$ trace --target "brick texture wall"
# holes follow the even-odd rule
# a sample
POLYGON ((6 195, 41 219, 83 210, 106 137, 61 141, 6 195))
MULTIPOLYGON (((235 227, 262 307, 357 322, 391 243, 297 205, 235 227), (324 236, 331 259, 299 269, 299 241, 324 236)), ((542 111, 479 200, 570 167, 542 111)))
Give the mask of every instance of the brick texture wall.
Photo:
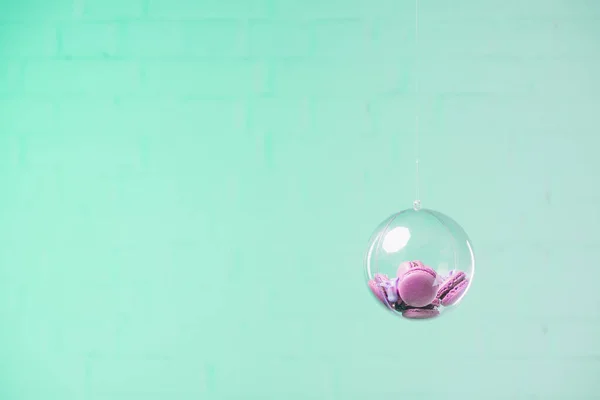
POLYGON ((376 399, 442 399, 591 400, 600 398, 600 310, 598 287, 600 136, 600 3, 593 0, 419 0, 419 46, 415 46, 415 2, 403 0, 0 0, 0 400, 376 399), (414 120, 417 108, 420 115, 421 180, 424 205, 453 216, 471 234, 477 255, 477 278, 459 310, 433 323, 411 324, 391 318, 376 306, 363 281, 362 256, 369 233, 388 214, 413 204, 414 120))

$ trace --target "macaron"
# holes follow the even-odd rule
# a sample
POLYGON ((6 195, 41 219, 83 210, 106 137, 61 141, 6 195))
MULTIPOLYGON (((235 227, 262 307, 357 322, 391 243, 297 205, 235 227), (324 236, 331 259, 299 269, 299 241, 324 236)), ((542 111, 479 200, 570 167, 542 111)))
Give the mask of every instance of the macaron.
POLYGON ((399 266, 397 270, 397 277, 400 278, 409 270, 413 268, 420 267, 425 267, 423 263, 420 261, 416 260, 414 261, 408 261, 402 262, 399 266))
POLYGON ((374 276, 375 283, 377 283, 379 287, 384 287, 385 285, 389 283, 389 277, 385 274, 379 273, 375 273, 374 276))
POLYGON ((393 307, 393 303, 399 300, 396 285, 397 278, 390 280, 386 274, 376 273, 373 279, 369 280, 368 284, 370 288, 373 293, 385 306, 389 307, 393 307))
POLYGON ((368 283, 369 287, 374 295, 383 303, 385 304, 385 296, 382 289, 376 282, 374 279, 372 279, 368 281, 368 283))
POLYGON ((437 275, 435 271, 421 263, 421 265, 413 266, 398 279, 398 294, 408 306, 417 307, 423 307, 428 305, 435 299, 438 292, 438 286, 436 282, 437 275))
POLYGON ((402 316, 408 319, 427 319, 436 317, 440 314, 438 310, 434 308, 412 308, 406 310, 402 312, 402 316))
POLYGON ((436 298, 442 306, 449 306, 455 304, 461 297, 464 293, 468 285, 468 280, 464 272, 453 270, 444 282, 439 288, 436 298))
POLYGON ((386 303, 385 299, 386 295, 383 289, 384 284, 389 281, 388 275, 379 273, 375 273, 372 279, 368 282, 370 288, 373 293, 381 302, 386 303))

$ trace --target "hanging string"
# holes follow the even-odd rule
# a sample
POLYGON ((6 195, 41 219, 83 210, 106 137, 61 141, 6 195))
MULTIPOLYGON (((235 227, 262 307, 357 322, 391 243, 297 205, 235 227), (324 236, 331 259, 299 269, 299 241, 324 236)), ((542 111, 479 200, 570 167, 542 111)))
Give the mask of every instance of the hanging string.
POLYGON ((413 203, 413 208, 418 211, 421 207, 419 173, 419 82, 418 63, 419 59, 418 55, 419 43, 418 6, 419 0, 415 0, 415 64, 414 68, 415 84, 415 199, 413 203))

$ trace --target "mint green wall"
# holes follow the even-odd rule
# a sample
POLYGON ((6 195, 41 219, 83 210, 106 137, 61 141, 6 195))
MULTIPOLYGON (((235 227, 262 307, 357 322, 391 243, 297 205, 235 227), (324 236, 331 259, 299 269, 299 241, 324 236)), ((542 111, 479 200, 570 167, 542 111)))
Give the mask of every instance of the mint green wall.
POLYGON ((579 400, 600 398, 600 341, 599 274, 600 170, 600 3, 593 0, 420 0, 420 63, 415 66, 414 1, 399 0, 0 0, 0 400, 378 399, 456 399, 579 400), (420 77, 422 191, 423 205, 451 215, 471 234, 478 257, 478 272, 471 292, 457 311, 432 323, 410 323, 391 318, 371 299, 363 279, 362 254, 371 231, 390 213, 412 205, 415 92, 416 74, 420 77))

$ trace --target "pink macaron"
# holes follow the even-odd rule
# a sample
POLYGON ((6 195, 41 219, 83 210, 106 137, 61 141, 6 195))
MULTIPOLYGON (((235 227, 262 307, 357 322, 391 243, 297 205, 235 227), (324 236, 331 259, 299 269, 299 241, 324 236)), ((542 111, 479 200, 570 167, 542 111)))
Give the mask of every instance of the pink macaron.
POLYGON ((397 285, 399 295, 404 302, 409 306, 414 307, 423 307, 429 305, 435 299, 438 292, 437 274, 434 270, 420 263, 414 265, 399 278, 397 285))
POLYGON ((462 296, 466 290, 469 282, 464 272, 454 270, 450 274, 444 282, 439 288, 436 297, 442 306, 449 306, 455 304, 462 296))
POLYGON ((383 303, 385 304, 384 294, 382 288, 378 286, 378 285, 374 279, 372 279, 368 281, 368 283, 369 287, 374 295, 383 303))
POLYGON ((391 303, 397 301, 398 296, 396 286, 396 278, 391 281, 386 274, 376 273, 373 279, 369 280, 368 285, 374 295, 385 305, 389 307, 391 303))
POLYGON ((408 261, 402 262, 399 266, 397 270, 396 277, 401 278, 409 270, 413 268, 421 267, 425 267, 425 265, 420 261, 416 260, 414 261, 408 261))
POLYGON ((428 319, 436 317, 440 314, 438 310, 434 308, 412 308, 406 310, 402 312, 402 316, 408 319, 428 319))

